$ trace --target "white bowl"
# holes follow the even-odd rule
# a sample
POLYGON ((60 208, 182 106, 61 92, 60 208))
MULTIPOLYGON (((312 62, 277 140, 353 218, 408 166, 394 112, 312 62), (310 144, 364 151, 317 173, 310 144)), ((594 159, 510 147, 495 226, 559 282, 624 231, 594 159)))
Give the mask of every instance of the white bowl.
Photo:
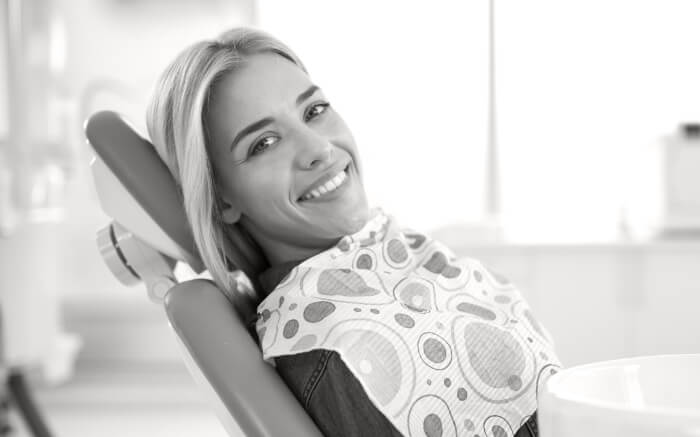
POLYGON ((647 437, 670 436, 677 437, 700 436, 700 354, 684 354, 637 357, 589 364, 565 369, 550 377, 538 399, 538 421, 541 437, 647 437))

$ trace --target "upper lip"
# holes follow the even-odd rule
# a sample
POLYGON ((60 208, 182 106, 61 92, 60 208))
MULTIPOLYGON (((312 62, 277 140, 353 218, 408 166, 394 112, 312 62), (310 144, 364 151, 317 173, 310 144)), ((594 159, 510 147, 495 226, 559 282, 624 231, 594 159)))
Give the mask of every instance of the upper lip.
POLYGON ((318 178, 312 183, 304 190, 302 192, 298 199, 300 199, 313 188, 315 188, 323 185, 337 175, 339 172, 344 170, 349 164, 349 162, 337 164, 330 167, 318 178))

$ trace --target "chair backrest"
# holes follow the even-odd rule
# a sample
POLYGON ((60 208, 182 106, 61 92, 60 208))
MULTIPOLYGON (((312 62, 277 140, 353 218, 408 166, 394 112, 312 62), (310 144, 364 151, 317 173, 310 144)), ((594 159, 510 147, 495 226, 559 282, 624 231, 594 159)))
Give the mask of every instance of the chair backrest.
MULTIPOLYGON (((239 435, 242 430, 247 436, 282 437, 321 436, 318 429, 272 366, 264 362, 258 345, 225 295, 211 281, 199 279, 176 284, 165 296, 165 308, 169 322, 184 353, 185 362, 193 376, 205 393, 212 395, 209 399, 230 435, 239 435)), ((195 271, 203 269, 188 225, 174 180, 151 144, 139 135, 116 113, 105 111, 93 115, 86 123, 86 136, 96 152, 96 159, 114 174, 113 182, 103 177, 102 184, 120 183, 134 199, 131 205, 123 204, 119 207, 105 207, 107 200, 100 198, 104 208, 117 222, 126 209, 146 211, 149 220, 158 225, 171 242, 162 240, 152 243, 155 248, 164 247, 170 256, 190 263, 195 271)), ((132 213, 132 231, 149 243, 149 226, 140 225, 132 213)))

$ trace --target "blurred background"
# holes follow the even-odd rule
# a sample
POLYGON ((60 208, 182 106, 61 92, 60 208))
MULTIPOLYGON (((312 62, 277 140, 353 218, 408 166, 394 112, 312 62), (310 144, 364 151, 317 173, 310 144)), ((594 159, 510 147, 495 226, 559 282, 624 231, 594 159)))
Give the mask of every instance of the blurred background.
MULTIPOLYGON (((700 3, 692 0, 481 0, 477 1, 215 0, 0 0, 0 367, 26 370, 48 422, 58 436, 131 436, 226 435, 186 371, 161 307, 148 302, 143 285, 124 288, 104 265, 95 245, 95 232, 110 220, 100 209, 89 166, 92 155, 83 135, 83 121, 101 108, 120 112, 145 136, 145 109, 155 78, 183 47, 238 25, 261 27, 287 43, 304 61, 312 77, 348 123, 361 150, 370 201, 397 216, 403 224, 433 234, 460 254, 479 258, 518 284, 538 317, 552 333, 565 366, 638 355, 700 352, 700 328, 696 319, 700 298, 700 65, 698 55, 700 3)), ((27 435, 21 421, 10 411, 11 435, 27 435)))

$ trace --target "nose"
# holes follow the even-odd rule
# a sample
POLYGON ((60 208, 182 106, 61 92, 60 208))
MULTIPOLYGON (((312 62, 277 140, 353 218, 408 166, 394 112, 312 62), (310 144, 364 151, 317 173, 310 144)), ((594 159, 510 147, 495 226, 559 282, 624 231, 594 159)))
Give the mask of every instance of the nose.
POLYGON ((296 139, 298 143, 297 148, 298 152, 296 158, 298 166, 304 170, 310 170, 328 163, 332 161, 332 153, 333 146, 331 142, 326 138, 307 126, 300 128, 296 139))

